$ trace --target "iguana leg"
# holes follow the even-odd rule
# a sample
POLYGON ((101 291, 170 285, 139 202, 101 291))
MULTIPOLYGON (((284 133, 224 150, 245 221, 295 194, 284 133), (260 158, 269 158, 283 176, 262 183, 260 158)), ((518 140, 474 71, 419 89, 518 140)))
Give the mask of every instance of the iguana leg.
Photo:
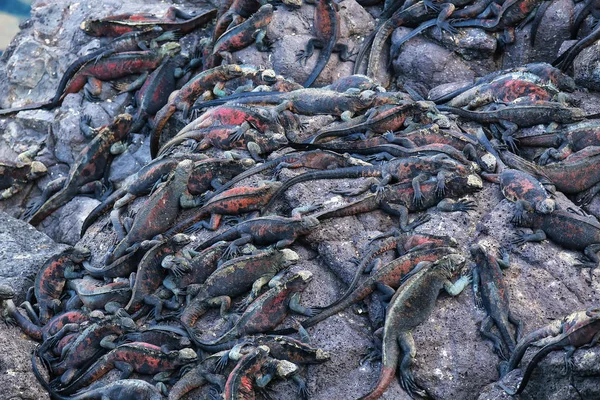
POLYGON ((265 275, 258 279, 254 282, 250 293, 242 302, 239 307, 247 308, 254 300, 260 294, 261 290, 264 286, 268 284, 272 277, 272 276, 265 275))
POLYGON ((355 187, 348 189, 334 189, 330 191, 333 193, 340 194, 344 196, 356 196, 361 194, 370 190, 373 185, 379 185, 379 179, 372 177, 368 177, 370 178, 365 179, 361 184, 355 187))
POLYGON ((591 203, 593 199, 600 191, 600 183, 599 183, 584 191, 580 193, 576 196, 576 203, 579 205, 587 205, 591 203))
POLYGON ((115 368, 121 371, 120 379, 127 379, 131 375, 134 370, 133 366, 131 364, 121 361, 115 361, 114 364, 115 368))
POLYGON ((26 301, 21 304, 22 309, 23 308, 24 308, 29 318, 35 325, 40 326, 42 325, 37 314, 33 308, 30 302, 31 301, 26 301))
POLYGON ((398 334, 397 340, 400 348, 402 350, 403 356, 401 360, 399 368, 400 378, 400 384, 402 388, 408 392, 411 397, 412 397, 414 393, 426 398, 426 392, 415 383, 411 368, 416 352, 416 347, 411 332, 402 332, 398 334))
POLYGON ((572 371, 573 363, 572 356, 576 349, 576 347, 574 346, 566 346, 565 349, 566 351, 564 355, 564 366, 563 373, 566 375, 570 375, 572 371))
POLYGON ((144 72, 137 78, 132 82, 128 84, 126 83, 117 83, 111 86, 120 94, 128 92, 135 91, 142 87, 148 77, 148 73, 144 72))
POLYGON ((100 346, 103 348, 110 350, 114 349, 117 347, 117 343, 115 342, 119 339, 119 335, 109 335, 104 337, 103 337, 100 342, 100 346))
POLYGON ((492 318, 488 315, 483 321, 481 325, 480 330, 481 335, 493 342, 493 346, 494 350, 502 360, 508 360, 504 353, 501 339, 497 336, 491 332, 491 327, 492 329, 493 323, 492 318))
POLYGON ((248 234, 244 234, 239 238, 233 241, 228 247, 225 251, 222 258, 227 259, 238 254, 240 247, 248 243, 252 243, 253 239, 252 235, 248 234))
POLYGON ((514 244, 519 245, 523 244, 527 242, 540 242, 546 239, 546 235, 544 231, 540 230, 538 230, 534 232, 536 233, 531 234, 527 234, 521 231, 517 232, 517 238, 516 238, 511 241, 513 245, 514 244))
POLYGON ((348 48, 348 46, 342 43, 336 43, 333 48, 332 52, 337 53, 340 60, 344 62, 349 61, 351 61, 351 57, 352 57, 357 54, 357 52, 353 50, 351 52, 348 48))
POLYGON ((376 283, 377 290, 381 293, 380 296, 381 300, 385 302, 389 302, 394 295, 395 293, 395 289, 391 288, 391 287, 380 282, 376 283))
POLYGON ((597 253, 600 251, 600 244, 594 244, 587 246, 584 251, 584 254, 593 262, 597 264, 600 260, 597 253))
POLYGON ((464 199, 461 199, 457 201, 452 199, 443 199, 437 204, 436 208, 443 212, 467 212, 476 209, 476 203, 472 201, 464 199))
POLYGON ((516 335, 516 339, 517 343, 520 340, 522 332, 523 324, 521 320, 517 319, 511 311, 509 311, 508 315, 508 319, 516 328, 515 337, 516 335))
POLYGON ((212 298, 206 301, 207 305, 211 307, 219 307, 220 309, 220 313, 221 317, 227 319, 228 316, 227 313, 231 306, 231 298, 228 296, 220 296, 218 297, 212 298))
POLYGON ((420 185, 423 181, 424 182, 430 178, 427 174, 419 174, 417 177, 413 178, 412 183, 413 193, 414 191, 413 198, 413 205, 417 207, 418 207, 422 206, 423 202, 423 197, 420 185))
POLYGON ((306 66, 307 60, 313 55, 315 47, 320 49, 323 48, 324 44, 320 39, 315 38, 311 38, 307 43, 304 50, 301 50, 296 53, 296 60, 301 66, 303 61, 306 66))
POLYGON ((399 217, 399 224, 400 230, 404 232, 408 232, 420 225, 426 222, 431 218, 429 214, 422 214, 418 216, 410 223, 408 223, 408 216, 409 212, 407 208, 401 205, 397 205, 394 207, 388 203, 382 202, 380 206, 381 210, 391 215, 399 217))
POLYGON ((90 76, 87 81, 84 87, 84 92, 83 97, 89 102, 95 102, 100 100, 99 96, 101 95, 102 91, 102 81, 90 76))

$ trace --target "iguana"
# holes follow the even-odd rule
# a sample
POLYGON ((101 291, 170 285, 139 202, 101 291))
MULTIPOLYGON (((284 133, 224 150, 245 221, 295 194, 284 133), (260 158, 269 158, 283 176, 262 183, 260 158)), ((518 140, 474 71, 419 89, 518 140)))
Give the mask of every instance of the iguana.
POLYGON ((400 363, 400 383, 402 387, 411 397, 415 394, 425 397, 429 397, 426 390, 422 389, 415 383, 411 368, 416 350, 412 334, 412 330, 427 320, 434 309, 439 292, 443 289, 452 296, 458 295, 471 281, 471 276, 463 276, 453 284, 451 280, 465 260, 461 255, 453 254, 435 262, 422 262, 416 266, 414 271, 407 277, 390 302, 386 315, 383 337, 383 354, 381 374, 375 388, 360 400, 374 400, 381 397, 393 379, 398 365, 400 363))

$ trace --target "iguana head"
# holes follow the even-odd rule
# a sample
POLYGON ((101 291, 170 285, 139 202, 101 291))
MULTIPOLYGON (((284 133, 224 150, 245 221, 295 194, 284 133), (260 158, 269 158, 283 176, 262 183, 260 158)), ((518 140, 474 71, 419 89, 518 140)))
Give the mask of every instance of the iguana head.
POLYGON ((185 348, 183 349, 178 351, 178 357, 182 363, 187 363, 192 362, 197 360, 197 354, 193 349, 189 348, 185 348))
POLYGON ((275 71, 272 69, 265 69, 261 74, 261 79, 265 82, 269 83, 273 83, 276 82, 277 79, 275 71))
POLYGON ((483 182, 480 176, 475 174, 471 174, 467 176, 467 180, 466 184, 468 188, 474 191, 477 190, 481 190, 483 187, 483 182))
POLYGON ((285 360, 280 360, 277 364, 276 372, 279 377, 284 378, 291 376, 297 372, 299 368, 297 365, 289 361, 285 360))
POLYGON ((299 289, 305 287, 312 280, 313 276, 312 272, 305 270, 301 270, 295 274, 284 283, 287 288, 293 288, 297 287, 299 289))
POLYGON ((283 264, 287 266, 296 263, 300 259, 298 254, 294 251, 289 249, 282 249, 281 251, 283 264))
POLYGON ((31 180, 37 179, 39 177, 46 174, 48 170, 46 166, 42 163, 38 161, 33 161, 30 166, 30 170, 28 175, 28 179, 31 180))
POLYGON ((434 263, 434 268, 439 268, 443 269, 446 274, 450 277, 454 276, 461 268, 464 264, 466 260, 465 257, 460 254, 450 254, 441 258, 434 263))
POLYGON ((372 90, 365 90, 360 93, 359 98, 361 102, 364 106, 368 106, 372 104, 376 96, 376 92, 372 90))
POLYGON ((137 327, 134 321, 130 318, 126 317, 122 317, 119 322, 125 332, 133 332, 137 330, 137 327))
MULTIPOLYGON (((230 64, 223 67, 225 74, 226 75, 231 78, 240 76, 243 74, 243 70, 241 66, 236 64, 230 64)), ((215 68, 219 68, 221 67, 217 67, 215 68)))
POLYGON ((15 293, 13 289, 10 287, 6 285, 0 285, 0 300, 6 300, 11 299, 15 297, 15 293))
POLYGON ((555 201, 552 199, 545 199, 545 200, 538 202, 535 206, 536 213, 537 212, 543 214, 549 214, 553 212, 555 208, 555 201))
POLYGON ((90 250, 84 247, 80 246, 75 246, 72 250, 71 256, 70 257, 72 261, 76 263, 80 263, 85 260, 89 258, 91 254, 90 250))
POLYGON ((194 166, 194 162, 191 160, 187 159, 179 162, 177 166, 174 171, 174 178, 177 179, 177 178, 184 179, 188 177, 191 173, 194 166))
POLYGON ((301 223, 303 230, 304 231, 308 233, 309 232, 320 224, 320 222, 317 217, 311 216, 305 216, 303 217, 302 218, 301 223))
POLYGON ((160 55, 164 57, 169 56, 173 56, 177 54, 181 51, 181 46, 179 43, 175 42, 167 42, 160 47, 159 51, 160 55))
POLYGON ((249 169, 255 166, 256 165, 256 161, 251 158, 245 158, 239 161, 243 168, 245 170, 249 169))
POLYGON ((170 239, 174 242, 173 243, 180 245, 184 245, 187 244, 191 242, 191 237, 185 234, 179 233, 175 235, 170 239))
POLYGON ((118 140, 122 140, 130 133, 130 129, 133 122, 133 118, 131 114, 126 113, 120 114, 115 117, 114 122, 108 127, 111 131, 113 136, 118 140))

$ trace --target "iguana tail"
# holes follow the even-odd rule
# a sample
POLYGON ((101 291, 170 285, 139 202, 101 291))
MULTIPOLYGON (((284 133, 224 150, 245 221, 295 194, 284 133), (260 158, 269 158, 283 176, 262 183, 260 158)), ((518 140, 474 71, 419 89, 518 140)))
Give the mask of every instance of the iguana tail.
POLYGON ((88 215, 84 221, 81 228, 80 237, 82 237, 90 226, 102 215, 109 209, 111 208, 118 199, 127 193, 127 190, 123 188, 118 188, 120 189, 116 190, 100 204, 94 209, 88 215))
POLYGON ((510 389, 502 383, 497 384, 508 394, 512 396, 520 393, 524 390, 527 385, 530 378, 535 368, 542 359, 546 357, 550 353, 565 347, 560 344, 549 344, 538 351, 534 356, 529 363, 521 381, 515 390, 510 389))
POLYGON ((551 181, 549 177, 545 173, 543 169, 537 165, 515 154, 510 152, 504 151, 501 155, 502 160, 510 167, 520 170, 534 176, 538 177, 542 177, 549 181, 551 181))
POLYGON ((380 167, 374 166, 359 166, 355 167, 350 167, 331 170, 327 170, 314 172, 310 172, 298 175, 286 181, 273 195, 267 204, 266 204, 261 211, 261 215, 265 209, 266 210, 288 189, 298 183, 315 180, 330 179, 346 179, 364 177, 377 177, 381 176, 381 171, 380 167))

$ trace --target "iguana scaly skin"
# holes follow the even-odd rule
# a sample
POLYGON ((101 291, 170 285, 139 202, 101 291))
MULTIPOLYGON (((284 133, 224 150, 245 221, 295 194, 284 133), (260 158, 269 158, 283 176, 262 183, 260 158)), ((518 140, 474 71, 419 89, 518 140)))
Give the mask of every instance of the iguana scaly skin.
POLYGON ((80 301, 87 307, 92 310, 103 309, 107 303, 113 302, 125 305, 131 296, 131 288, 129 280, 118 280, 108 283, 94 279, 87 275, 83 279, 72 279, 68 281, 67 287, 75 291, 80 301))
MULTIPOLYGON (((458 201, 452 199, 481 190, 483 186, 482 182, 478 175, 459 176, 451 174, 442 178, 434 178, 418 182, 420 189, 416 191, 414 185, 410 183, 403 183, 390 185, 381 197, 376 194, 369 194, 361 199, 333 209, 320 212, 314 215, 321 220, 359 214, 373 211, 380 209, 388 214, 399 217, 399 227, 401 231, 407 232, 428 221, 430 217, 426 214, 418 217, 409 223, 409 212, 423 211, 433 207, 444 212, 452 212, 459 211, 466 212, 473 209, 475 203, 462 199, 458 201)), ((347 195, 361 194, 364 188, 357 189, 341 190, 335 192, 347 195)))
POLYGON ((400 364, 400 385, 411 395, 418 394, 424 397, 429 397, 426 391, 420 388, 415 382, 412 374, 411 367, 416 350, 412 334, 412 330, 427 320, 434 309, 439 292, 443 289, 452 296, 458 295, 471 281, 471 277, 462 277, 453 284, 450 279, 456 274, 460 266, 465 260, 461 255, 453 254, 434 263, 428 262, 419 265, 398 290, 392 299, 387 310, 384 329, 382 370, 378 381, 374 389, 368 394, 362 397, 361 400, 374 400, 380 398, 394 378, 398 364, 400 364), (399 356, 403 354, 401 361, 399 356))
POLYGON ((550 340, 544 342, 544 346, 535 354, 529 363, 518 386, 514 389, 510 389, 500 382, 499 384, 508 394, 513 395, 519 394, 525 389, 534 370, 538 363, 551 352, 563 349, 567 350, 565 357, 565 369, 568 374, 571 370, 571 356, 577 348, 584 348, 594 346, 597 342, 600 335, 600 318, 590 318, 586 321, 582 321, 563 333, 558 335, 550 340))
POLYGON ((597 307, 592 307, 584 311, 579 311, 568 315, 561 319, 557 319, 543 327, 531 332, 520 339, 505 369, 501 373, 502 377, 519 366, 522 358, 529 347, 533 345, 537 347, 541 347, 560 339, 562 335, 566 334, 580 327, 600 318, 597 307))
POLYGON ((113 122, 109 125, 100 129, 96 136, 80 153, 70 170, 61 189, 51 197, 43 204, 28 218, 28 222, 33 225, 37 225, 57 209, 68 202, 77 195, 82 187, 101 178, 105 174, 105 170, 112 160, 113 156, 110 152, 110 148, 113 144, 125 139, 129 133, 133 117, 129 114, 122 114, 117 116, 113 122))
POLYGON ((59 106, 65 95, 65 90, 70 81, 78 74, 81 69, 91 63, 96 63, 102 59, 112 55, 116 53, 137 51, 142 43, 156 39, 160 36, 164 39, 173 39, 175 35, 165 35, 162 29, 157 27, 143 31, 127 33, 113 40, 99 49, 83 56, 79 58, 69 65, 58 84, 54 97, 48 101, 9 109, 0 110, 0 115, 6 115, 25 110, 30 110, 40 108, 50 109, 59 106))
POLYGON ((264 184, 258 187, 239 187, 230 189, 210 198, 203 206, 196 210, 188 217, 178 222, 164 234, 168 236, 183 231, 190 233, 202 228, 211 230, 215 230, 219 227, 221 219, 223 215, 238 215, 259 210, 271 199, 273 194, 282 184, 275 181, 273 182, 264 182, 264 184), (202 221, 207 218, 210 218, 210 222, 202 221))
POLYGON ((535 232, 531 235, 520 231, 512 243, 519 245, 528 242, 537 242, 542 241, 548 238, 558 244, 568 249, 583 251, 588 260, 580 260, 583 266, 595 268, 600 260, 597 254, 600 249, 600 225, 595 218, 582 216, 563 210, 555 210, 549 214, 529 213, 525 214, 525 218, 517 225, 531 229, 535 232))
MULTIPOLYGON (((411 272, 418 263, 425 261, 430 262, 434 262, 443 258, 451 254, 456 254, 457 250, 450 247, 440 247, 432 249, 416 250, 407 253, 382 266, 361 283, 349 294, 342 300, 333 306, 325 309, 315 316, 307 319, 302 322, 302 326, 306 328, 313 326, 329 317, 338 313, 346 309, 357 302, 362 300, 372 293, 378 288, 383 289, 387 286, 386 290, 390 293, 394 292, 393 288, 400 288, 403 277, 411 272)), ((293 330, 288 329, 284 330, 276 331, 277 334, 285 334, 292 333, 293 330)))
POLYGON ((290 218, 277 216, 270 216, 268 217, 260 217, 244 221, 236 225, 224 232, 215 236, 198 246, 197 250, 203 249, 220 241, 232 241, 227 250, 225 256, 227 257, 237 253, 240 247, 245 244, 250 243, 261 245, 273 245, 274 248, 281 249, 291 245, 299 236, 307 235, 319 225, 319 220, 313 216, 295 217, 290 218))
POLYGON ((269 201, 263 208, 263 211, 267 209, 288 189, 298 183, 315 180, 326 179, 344 179, 364 177, 379 177, 383 179, 377 184, 377 191, 381 197, 386 185, 394 180, 400 183, 416 179, 420 180, 424 174, 437 174, 441 169, 456 170, 468 175, 468 168, 444 155, 438 155, 431 157, 413 157, 397 158, 379 166, 362 166, 336 169, 326 171, 308 172, 294 177, 286 181, 273 195, 269 201))
POLYGON ((126 312, 134 312, 139 310, 143 305, 144 296, 151 295, 161 284, 166 274, 164 269, 161 266, 162 259, 168 255, 175 254, 185 246, 190 243, 191 239, 186 235, 182 234, 178 234, 157 244, 146 253, 140 262, 138 268, 135 278, 135 282, 133 286, 131 298, 125 308, 126 312))
MULTIPOLYGON (((157 387, 145 381, 136 379, 125 379, 115 381, 101 387, 92 389, 70 396, 63 396, 56 393, 52 393, 52 397, 59 400, 84 400, 107 399, 115 399, 120 398, 125 399, 148 400, 162 400, 163 396, 157 387)), ((43 378, 36 367, 34 367, 34 372, 39 382, 43 383, 43 378)), ((50 392, 52 389, 46 389, 50 392)), ((35 357, 34 353, 31 357, 35 357)))
POLYGON ((157 155, 159 148, 162 130, 170 118, 177 110, 181 110, 186 117, 189 110, 197 99, 204 91, 212 89, 216 83, 237 77, 242 74, 242 69, 237 65, 226 65, 217 67, 204 71, 193 78, 180 89, 174 93, 167 104, 156 113, 151 134, 150 145, 151 155, 153 158, 157 155))
POLYGON ((213 9, 199 15, 192 17, 184 14, 178 9, 172 8, 167 13, 165 18, 150 18, 146 15, 126 14, 121 14, 100 19, 82 21, 80 28, 89 35, 94 36, 101 36, 116 37, 128 32, 139 30, 144 30, 150 27, 159 27, 164 31, 171 31, 175 30, 185 34, 203 26, 215 17, 217 10, 213 9), (186 17, 186 21, 180 22, 175 21, 175 16, 186 17))
POLYGON ((301 63, 311 57, 316 47, 321 49, 316 63, 312 71, 303 84, 304 88, 312 85, 324 68, 332 54, 335 51, 339 52, 341 61, 345 61, 349 60, 350 54, 348 54, 347 46, 337 43, 340 33, 340 22, 337 4, 331 0, 315 0, 310 2, 315 4, 314 19, 314 23, 316 38, 309 40, 305 49, 296 53, 296 60, 301 63))
POLYGON ((366 75, 373 78, 379 69, 380 59, 383 52, 384 44, 395 28, 409 24, 417 25, 428 20, 434 19, 438 16, 438 12, 428 7, 424 2, 421 1, 407 8, 397 10, 390 18, 385 21, 381 27, 379 27, 373 41, 369 57, 366 75))
POLYGON ((508 268, 508 253, 504 252, 504 259, 498 259, 492 256, 478 243, 469 247, 472 257, 476 265, 473 269, 473 289, 476 302, 481 303, 488 314, 480 326, 480 331, 483 336, 491 340, 494 344, 494 349, 501 358, 508 359, 514 351, 515 341, 509 331, 509 321, 517 326, 515 337, 519 339, 522 323, 511 313, 507 289, 502 275, 501 268, 508 268), (500 333, 501 339, 491 332, 492 323, 496 325, 500 333))
POLYGON ((399 258, 400 257, 411 251, 416 250, 428 249, 438 247, 457 247, 458 243, 455 239, 445 236, 437 236, 417 233, 411 234, 407 234, 398 232, 395 235, 382 241, 378 244, 373 246, 359 258, 359 262, 352 281, 344 293, 335 301, 324 307, 324 309, 331 307, 339 303, 349 296, 356 287, 362 275, 366 272, 380 269, 382 266, 377 257, 388 251, 396 250, 399 258), (374 261, 378 262, 376 266, 371 265, 374 261))
POLYGON ((270 23, 273 17, 274 7, 270 4, 265 4, 248 18, 243 22, 225 31, 213 45, 212 55, 224 59, 226 63, 231 64, 231 53, 235 51, 240 50, 256 42, 257 50, 263 52, 268 51, 269 47, 263 40, 265 39, 266 29, 270 23))
POLYGON ((597 121, 586 121, 575 124, 568 125, 560 129, 550 131, 543 134, 524 137, 519 137, 519 143, 521 146, 544 147, 552 147, 544 152, 539 159, 539 164, 544 165, 553 160, 559 161, 564 159, 573 153, 584 149, 589 146, 600 146, 600 128, 597 121), (558 149, 552 148, 557 146, 558 149))
POLYGON ((589 146, 582 150, 573 154, 561 161, 545 165, 536 165, 512 153, 503 152, 502 156, 506 163, 513 167, 544 178, 556 187, 556 189, 566 194, 577 194, 589 190, 589 192, 584 193, 577 197, 578 202, 582 204, 588 204, 600 188, 600 172, 597 166, 600 161, 600 146, 589 146))
MULTIPOLYGON (((363 111, 379 102, 397 103, 397 99, 384 98, 382 94, 367 89, 359 93, 343 92, 322 88, 305 88, 286 92, 251 92, 236 96, 231 100, 231 104, 252 104, 266 106, 285 106, 289 110, 300 115, 332 115, 339 116, 345 112, 356 113, 363 111)), ((196 104, 196 109, 228 104, 228 97, 196 104)))
POLYGON ((60 361, 52 366, 52 373, 56 375, 61 375, 60 382, 66 385, 78 370, 83 367, 92 359, 100 356, 108 351, 114 349, 115 345, 107 340, 110 335, 121 335, 136 330, 136 325, 130 318, 110 317, 93 324, 92 324, 83 331, 68 347, 63 350, 60 361))
POLYGON ((331 137, 343 137, 355 133, 365 133, 365 135, 373 134, 399 130, 402 126, 406 119, 420 112, 428 110, 430 106, 423 102, 405 102, 404 104, 394 105, 384 105, 377 108, 370 109, 367 114, 339 124, 331 128, 325 128, 320 130, 313 136, 305 141, 307 143, 316 143, 323 139, 331 137))
POLYGON ((254 175, 270 169, 274 169, 274 174, 277 175, 281 169, 287 168, 291 169, 300 168, 306 168, 322 170, 326 170, 368 164, 360 160, 352 157, 347 154, 339 154, 335 152, 323 150, 314 150, 303 152, 294 152, 263 163, 245 171, 239 174, 230 180, 213 193, 210 198, 232 187, 239 182, 254 175))
POLYGON ((146 201, 134 218, 133 224, 125 237, 121 240, 112 253, 112 255, 106 259, 106 265, 126 254, 128 248, 145 240, 148 240, 168 229, 176 219, 179 213, 181 207, 182 199, 186 195, 188 182, 193 170, 194 164, 191 160, 184 160, 179 163, 168 180, 155 191, 146 201))
POLYGON ((254 300, 243 313, 240 318, 231 329, 219 338, 211 342, 200 341, 197 337, 193 337, 194 342, 201 348, 208 349, 203 346, 210 346, 232 340, 238 337, 261 333, 275 329, 286 317, 289 311, 293 311, 306 316, 312 316, 314 313, 311 309, 302 307, 299 302, 301 293, 312 279, 312 274, 308 271, 300 271, 284 281, 280 283, 275 283, 275 286, 254 300))
POLYGON ((34 292, 38 303, 40 323, 46 324, 60 306, 60 297, 67 281, 67 279, 81 276, 74 271, 75 265, 80 263, 90 256, 90 250, 80 247, 74 247, 66 250, 54 256, 47 260, 36 275, 34 286, 34 292))
POLYGON ((88 369, 77 376, 71 383, 66 386, 59 386, 56 391, 61 395, 74 393, 83 387, 87 386, 96 381, 113 369, 117 368, 121 370, 121 379, 125 379, 129 377, 133 371, 147 375, 153 375, 160 372, 172 370, 195 361, 197 357, 196 353, 190 348, 165 353, 157 346, 139 342, 134 342, 121 345, 99 359, 88 369))
MULTIPOLYGON (((296 253, 288 249, 282 250, 271 250, 254 255, 239 257, 225 263, 210 276, 204 283, 193 290, 194 294, 193 300, 186 306, 180 319, 186 327, 193 327, 197 320, 201 316, 212 306, 220 306, 222 314, 228 309, 231 302, 230 298, 241 295, 252 287, 252 292, 248 299, 252 300, 257 296, 262 286, 268 283, 278 272, 287 268, 298 261, 299 257, 296 253)), ((187 292, 191 292, 189 286, 187 292)))

